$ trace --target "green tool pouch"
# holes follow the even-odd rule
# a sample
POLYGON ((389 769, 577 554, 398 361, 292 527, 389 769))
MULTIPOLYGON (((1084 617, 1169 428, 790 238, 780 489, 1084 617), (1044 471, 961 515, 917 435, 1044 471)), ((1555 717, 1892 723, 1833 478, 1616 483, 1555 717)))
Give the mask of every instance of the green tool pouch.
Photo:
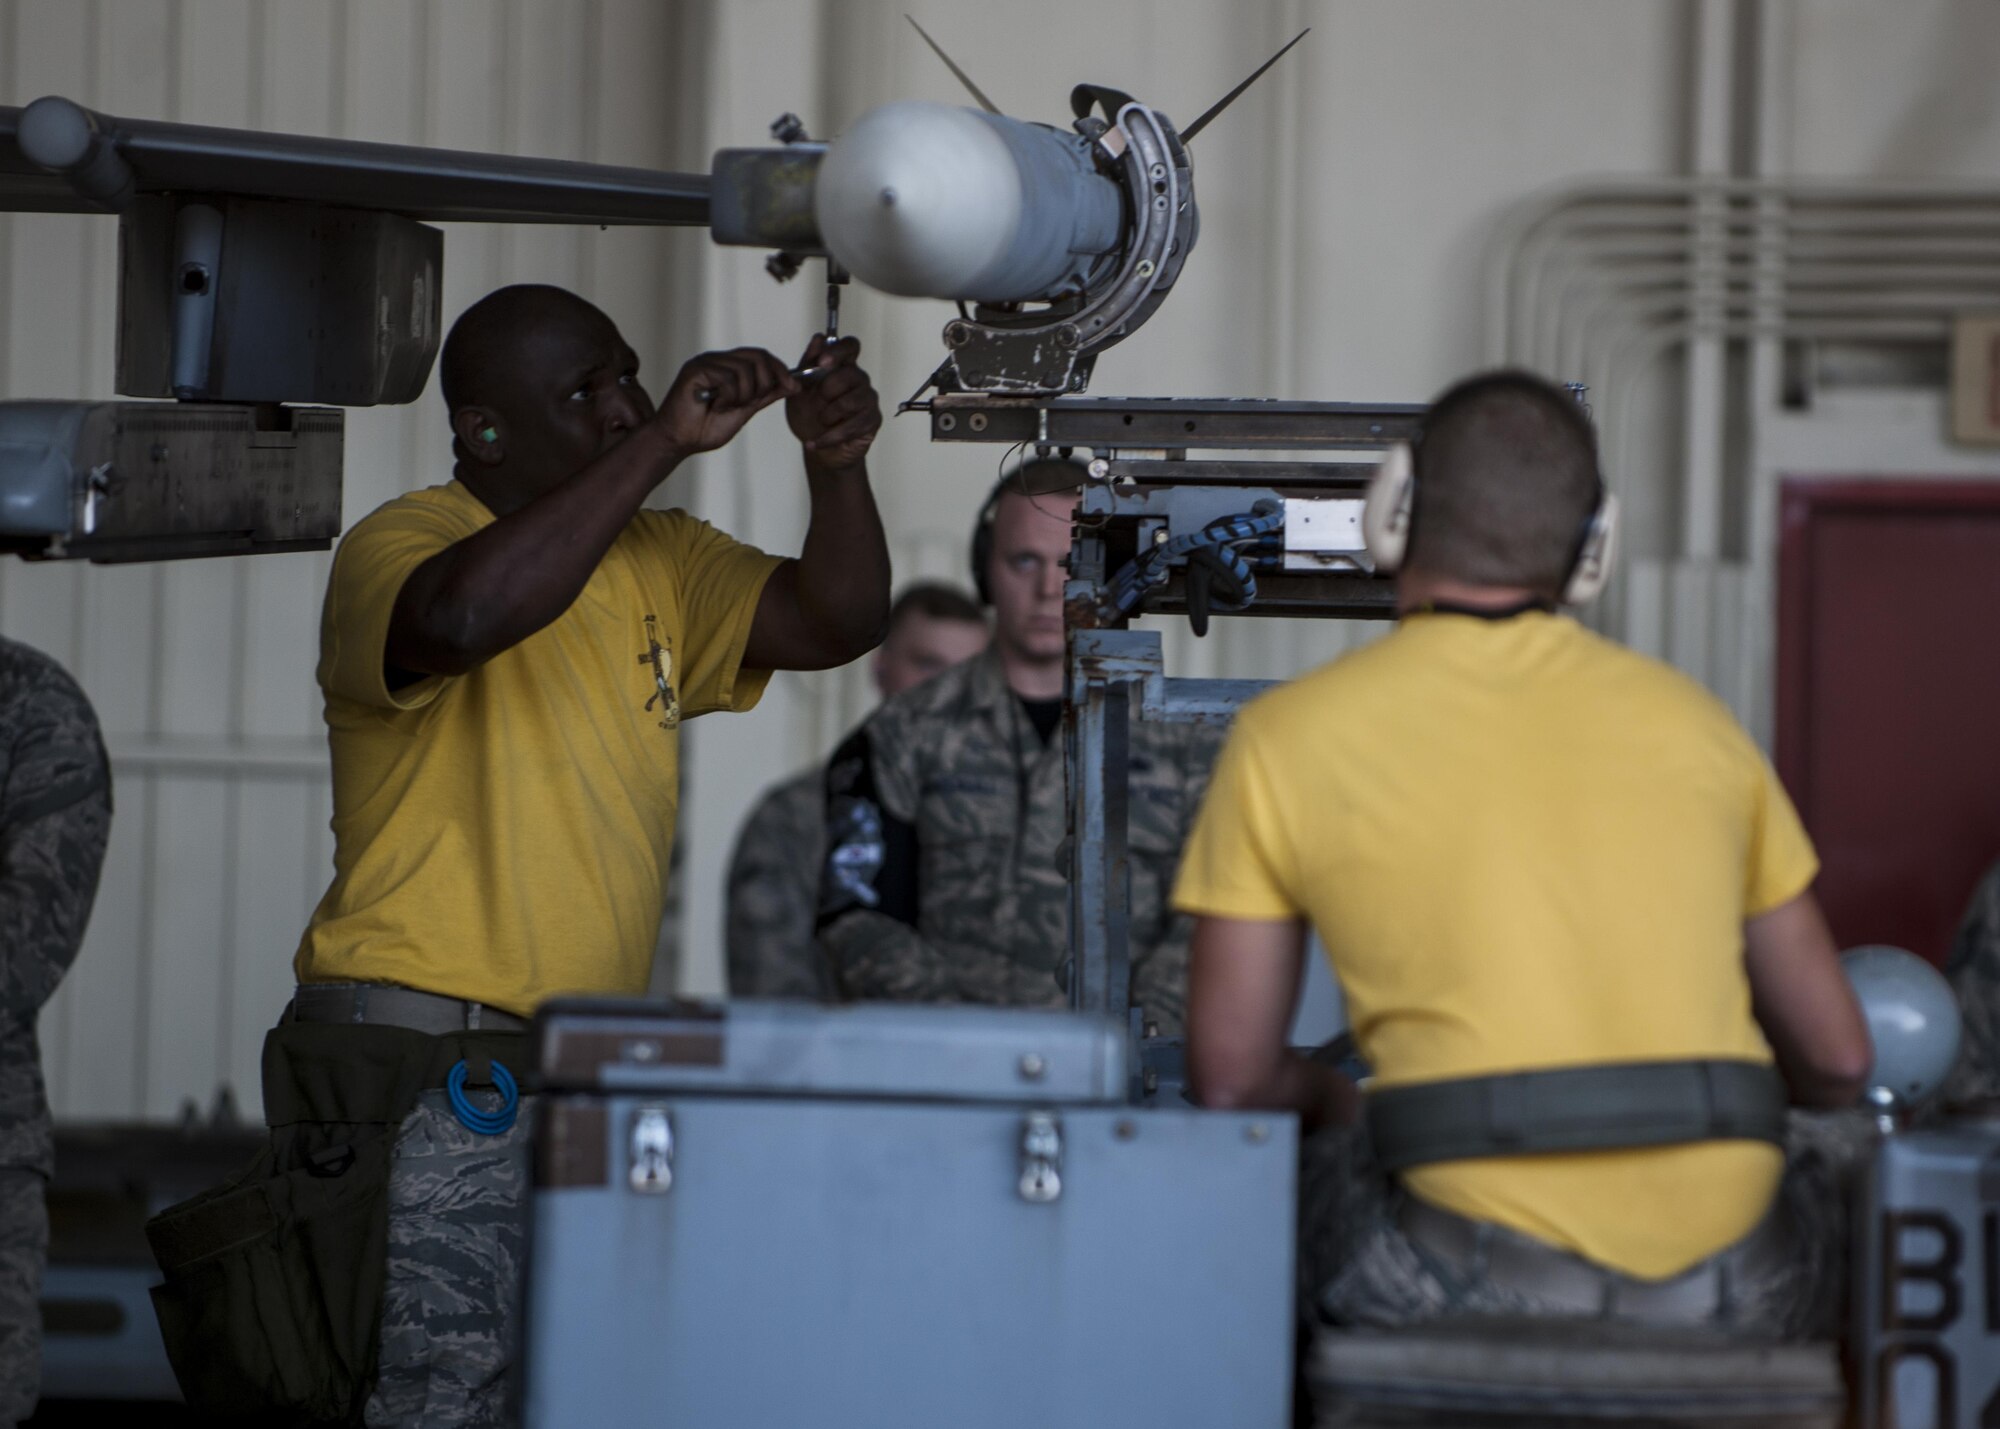
POLYGON ((525 1034, 457 1033, 436 1036, 378 1024, 283 1023, 266 1036, 262 1081, 272 1145, 233 1181, 155 1216, 145 1229, 166 1282, 152 1291, 166 1349, 185 1397, 205 1422, 289 1426, 359 1424, 375 1375, 387 1266, 388 1183, 397 1131, 425 1089, 443 1087, 451 1065, 463 1058, 483 1067, 495 1056, 520 1064, 525 1034))
POLYGON ((373 1375, 380 1308, 386 1276, 387 1194, 392 1135, 378 1131, 354 1144, 328 1147, 300 1168, 280 1173, 267 1150, 236 1180, 165 1212, 148 1225, 147 1234, 166 1281, 151 1292, 162 1333, 185 1397, 210 1420, 300 1425, 355 1423, 373 1375))

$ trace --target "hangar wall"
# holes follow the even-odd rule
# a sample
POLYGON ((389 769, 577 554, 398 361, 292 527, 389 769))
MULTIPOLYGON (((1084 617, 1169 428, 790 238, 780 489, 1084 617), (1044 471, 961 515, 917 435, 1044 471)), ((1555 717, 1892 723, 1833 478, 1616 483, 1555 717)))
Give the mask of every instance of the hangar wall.
MULTIPOLYGON (((1100 362, 1097 391, 1418 400, 1486 356, 1490 249, 1523 199, 1592 177, 1694 171, 2000 181, 2000 120, 1985 58, 2000 48, 2000 13, 1983 0, 1634 0, 1615 6, 1572 0, 1015 0, 1005 7, 859 0, 0 0, 0 103, 60 92, 112 113, 692 169, 719 143, 761 143, 769 120, 788 108, 824 134, 890 97, 963 97, 901 17, 911 8, 1004 109, 1060 121, 1074 81, 1120 84, 1186 121, 1307 23, 1315 34, 1195 145, 1204 228, 1180 289, 1144 333, 1100 362)), ((254 1115, 258 1039, 289 987, 288 955, 331 866, 324 756, 312 673, 324 555, 118 569, 0 564, 0 630, 64 658, 93 695, 113 750, 119 814, 90 942, 42 1024, 58 1114, 167 1116, 225 1083, 254 1115)), ((1727 658, 1676 634, 1670 601, 1621 613, 1621 633, 1683 661, 1757 722, 1768 683, 1768 485, 1784 469, 2000 473, 2000 463, 1947 449, 1936 390, 1853 391, 1813 412, 1736 411, 1727 542, 1690 558, 1683 518, 1684 444, 1716 437, 1685 391, 1730 377, 1690 362, 1653 371, 1631 401, 1621 447, 1637 578, 1693 593, 1706 629, 1722 601, 1753 629, 1727 658)), ((694 346, 755 342, 789 353, 818 322, 811 276, 779 289, 752 252, 714 249, 693 233, 464 226, 447 233, 446 317, 492 286, 531 278, 573 285, 619 318, 656 386, 694 346)), ((753 716, 702 720, 686 731, 682 953, 671 980, 695 993, 720 988, 720 876, 738 820, 767 780, 818 755, 867 707, 867 677, 860 670, 779 678, 753 716)), ((114 226, 106 219, 0 216, 0 397, 106 395, 111 384, 114 226)), ((891 419, 873 463, 899 576, 960 576, 965 529, 1000 453, 930 447, 919 418, 891 419)), ((662 496, 776 551, 795 550, 805 519, 795 453, 771 419, 668 484, 662 496)), ((449 472, 435 397, 411 408, 349 413, 346 519, 449 472)), ((844 316, 892 405, 936 365, 943 308, 851 292, 844 316)), ((1199 645, 1177 635, 1171 655, 1185 673, 1284 674, 1326 657, 1360 631, 1238 621, 1199 645)))

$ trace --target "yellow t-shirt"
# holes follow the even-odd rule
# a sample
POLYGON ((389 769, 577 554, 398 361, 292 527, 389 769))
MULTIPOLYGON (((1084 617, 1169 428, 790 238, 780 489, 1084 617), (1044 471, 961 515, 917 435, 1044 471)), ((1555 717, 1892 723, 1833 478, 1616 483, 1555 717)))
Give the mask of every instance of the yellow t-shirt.
POLYGON ((526 1013, 555 993, 640 994, 655 949, 676 819, 679 719, 715 710, 748 710, 760 696, 769 674, 739 668, 759 596, 778 561, 679 511, 641 511, 618 537, 572 606, 552 624, 469 673, 387 689, 383 666, 389 619, 400 588, 416 565, 494 520, 473 493, 456 481, 394 499, 359 523, 339 545, 324 606, 319 670, 333 763, 335 873, 294 958, 300 982, 383 981, 526 1013))
MULTIPOLYGON (((1409 619, 1392 634, 1254 702, 1237 720, 1184 858, 1174 903, 1186 912, 1246 920, 1310 919, 1344 987, 1357 1045, 1382 1086, 1602 1062, 1713 1058, 1772 1059, 1751 1011, 1741 924, 1800 895, 1818 871, 1811 845, 1767 762, 1721 704, 1679 673, 1594 636, 1566 618, 1533 613, 1498 622, 1441 613, 1409 619)), ((1768 1210, 1782 1168, 1779 1150, 1762 1142, 1721 1141, 1654 1149, 1466 1160, 1412 1168, 1403 1179, 1422 1198, 1466 1216, 1502 1224, 1640 1277, 1667 1277, 1744 1236, 1768 1210)))

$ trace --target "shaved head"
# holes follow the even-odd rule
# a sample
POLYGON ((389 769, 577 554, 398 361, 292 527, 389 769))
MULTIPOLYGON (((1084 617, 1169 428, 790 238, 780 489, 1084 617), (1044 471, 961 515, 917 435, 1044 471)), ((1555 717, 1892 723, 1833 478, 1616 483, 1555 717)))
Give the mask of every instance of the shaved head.
POLYGON ((1585 523, 1601 497, 1595 434, 1580 404, 1567 391, 1524 371, 1501 371, 1470 378, 1442 394, 1427 412, 1415 457, 1417 480, 1409 564, 1427 573, 1482 585, 1526 587, 1554 595, 1561 590, 1580 547, 1585 523))
POLYGON ((656 410, 639 379, 639 359, 607 314, 574 293, 547 285, 518 285, 499 289, 470 306, 454 324, 443 346, 438 374, 454 437, 455 474, 495 513, 512 510, 574 475, 648 421, 656 410))
POLYGON ((580 296, 555 286, 524 284, 500 288, 472 305, 459 317, 444 342, 439 363, 440 388, 449 412, 476 405, 506 406, 518 391, 521 372, 533 364, 536 347, 550 330, 573 326, 616 328, 605 314, 580 296))

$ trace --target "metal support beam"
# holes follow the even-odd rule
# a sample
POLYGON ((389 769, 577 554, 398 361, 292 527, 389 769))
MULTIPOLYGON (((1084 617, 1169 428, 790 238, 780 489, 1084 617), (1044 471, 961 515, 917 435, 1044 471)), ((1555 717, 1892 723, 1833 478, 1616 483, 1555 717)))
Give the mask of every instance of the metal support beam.
POLYGON ((1395 441, 1415 441, 1424 410, 1422 404, 1359 404, 1224 398, 999 398, 976 395, 940 395, 929 404, 933 441, 1023 443, 1090 448, 1097 451, 1132 450, 1379 447, 1395 441))
MULTIPOLYGON (((76 128, 90 132, 93 147, 76 155, 76 164, 120 162, 132 191, 237 194, 393 212, 425 221, 483 221, 706 226, 709 216, 710 176, 522 156, 478 153, 133 119, 98 114, 64 100, 43 100, 43 106, 62 106, 76 128)), ((23 153, 19 141, 22 110, 0 105, 0 211, 108 212, 119 205, 69 172, 52 172, 23 153)))
POLYGON ((1124 1019, 1130 1006, 1130 882, 1127 836, 1130 730, 1135 695, 1141 720, 1226 725, 1242 706, 1277 683, 1273 681, 1176 679, 1165 677, 1160 636, 1152 631, 1072 630, 1065 732, 1065 773, 1068 797, 1072 963, 1068 982, 1072 1007, 1124 1019))
POLYGON ((1073 657, 1065 726, 1065 770, 1068 783, 1072 962, 1068 983, 1071 1005, 1079 1010, 1105 1014, 1124 1022, 1130 1005, 1129 870, 1127 823, 1131 681, 1087 674, 1085 657, 1073 657))

